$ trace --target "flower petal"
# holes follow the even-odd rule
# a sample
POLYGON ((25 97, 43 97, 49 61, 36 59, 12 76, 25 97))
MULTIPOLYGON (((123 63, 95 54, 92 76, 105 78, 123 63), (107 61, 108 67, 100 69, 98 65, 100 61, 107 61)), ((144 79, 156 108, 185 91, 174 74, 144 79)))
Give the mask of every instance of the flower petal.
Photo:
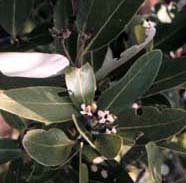
POLYGON ((57 54, 37 53, 26 53, 12 52, 9 52, 5 53, 0 53, 0 70, 4 75, 12 77, 18 77, 39 78, 45 78, 57 75, 62 73, 61 72, 70 64, 68 60, 65 56, 57 54))

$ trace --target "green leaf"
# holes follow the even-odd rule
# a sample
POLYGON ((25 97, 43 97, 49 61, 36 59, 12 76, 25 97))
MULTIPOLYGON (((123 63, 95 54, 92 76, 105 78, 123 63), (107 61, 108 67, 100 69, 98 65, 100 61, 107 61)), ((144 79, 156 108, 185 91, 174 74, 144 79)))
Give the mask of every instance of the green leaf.
POLYGON ((119 126, 118 129, 118 134, 125 137, 130 136, 132 136, 129 134, 137 134, 142 133, 147 139, 155 141, 156 140, 161 140, 169 137, 179 132, 186 127, 186 113, 184 110, 178 109, 172 109, 168 108, 161 111, 154 107, 143 107, 140 114, 136 114, 135 110, 131 109, 127 111, 125 111, 119 115, 118 114, 118 118, 117 122, 119 126))
POLYGON ((113 159, 117 157, 121 153, 123 144, 123 140, 120 136, 116 135, 105 134, 101 134, 96 136, 96 141, 95 139, 94 143, 99 153, 103 156, 109 159, 113 159))
POLYGON ((85 165, 82 161, 82 155, 84 144, 83 142, 80 142, 79 157, 79 183, 88 183, 88 169, 86 165, 86 163, 85 165))
POLYGON ((85 60, 91 61, 88 63, 91 63, 92 68, 93 67, 95 73, 100 67, 101 67, 103 63, 106 56, 107 51, 107 47, 103 48, 99 50, 95 51, 91 51, 87 53, 84 59, 85 60))
POLYGON ((32 10, 33 2, 33 0, 1 0, 0 5, 0 23, 7 32, 11 34, 13 38, 16 38, 17 33, 19 33, 23 27, 24 24, 26 20, 30 14, 32 10))
POLYGON ((22 152, 20 148, 18 148, 18 143, 16 141, 9 139, 0 139, 0 164, 2 164, 8 161, 16 159, 21 157, 22 156, 22 152))
POLYGON ((83 154, 83 158, 87 161, 85 162, 92 163, 93 163, 93 160, 97 157, 101 155, 94 149, 96 148, 92 148, 90 145, 86 145, 86 143, 83 148, 83 153, 82 151, 83 154))
MULTIPOLYGON (((64 40, 64 43, 66 48, 69 53, 71 61, 75 60, 76 54, 77 36, 77 34, 72 30, 74 18, 74 14, 72 6, 72 1, 70 0, 58 0, 54 8, 54 17, 53 15, 54 25, 54 26, 56 30, 64 32, 69 31, 70 34, 68 38, 64 40)), ((55 45, 58 52, 61 53, 62 51, 62 49, 65 53, 64 48, 60 39, 56 38, 55 45)))
POLYGON ((81 166, 81 182, 78 183, 88 183, 89 182, 88 175, 88 169, 86 165, 87 164, 82 163, 81 166))
POLYGON ((168 142, 164 143, 158 144, 158 147, 163 150, 165 150, 166 149, 171 151, 179 155, 181 155, 186 156, 186 148, 185 148, 179 144, 174 142, 168 142))
POLYGON ((184 178, 181 179, 173 183, 185 183, 186 181, 186 179, 184 178))
POLYGON ((69 93, 71 99, 75 105, 79 108, 80 108, 81 104, 92 104, 92 103, 94 100, 94 96, 96 88, 96 82, 94 73, 92 68, 88 63, 79 68, 72 67, 68 69, 65 75, 66 83, 69 93))
POLYGON ((155 81, 149 91, 148 91, 146 96, 148 96, 156 94, 160 92, 165 91, 167 90, 183 84, 186 83, 186 57, 181 57, 179 58, 166 60, 163 62, 157 77, 155 81))
POLYGON ((5 111, 0 111, 1 115, 2 115, 6 122, 7 123, 12 127, 21 131, 26 129, 27 127, 27 126, 24 120, 13 114, 9 113, 5 111))
POLYGON ((143 0, 134 1, 128 0, 111 0, 108 2, 103 1, 105 0, 80 0, 79 2, 77 16, 77 25, 79 32, 89 33, 93 32, 95 35, 88 45, 89 48, 92 47, 92 49, 98 48, 102 47, 106 45, 118 36, 124 29, 126 25, 136 12, 141 4, 143 3, 143 0))
POLYGON ((104 92, 101 96, 98 101, 98 105, 100 108, 109 110, 115 114, 117 114, 125 108, 132 104, 138 97, 140 97, 148 90, 152 83, 155 79, 158 71, 160 67, 162 58, 162 54, 159 50, 155 50, 144 55, 138 59, 120 81, 119 81, 113 86, 104 92))
POLYGON ((45 166, 57 166, 62 164, 66 161, 70 154, 73 146, 74 142, 68 139, 64 132, 59 129, 54 128, 47 131, 40 129, 32 130, 28 131, 26 135, 24 137, 22 142, 25 149, 29 156, 39 163, 45 166))
POLYGON ((153 183, 160 183, 162 182, 161 173, 161 166, 162 162, 160 153, 159 149, 156 145, 155 143, 151 142, 149 142, 146 146, 147 155, 148 159, 148 164, 151 177, 153 183))
POLYGON ((0 89, 3 90, 21 88, 27 87, 40 86, 50 86, 54 87, 58 86, 60 87, 64 87, 65 85, 64 79, 60 76, 53 77, 49 78, 31 78, 13 77, 8 77, 0 73, 0 89))
POLYGON ((96 148, 94 144, 92 143, 91 138, 89 134, 89 133, 85 127, 82 123, 81 121, 77 121, 76 117, 73 113, 72 118, 72 119, 77 130, 81 136, 83 139, 84 137, 84 139, 94 150, 96 148))
POLYGON ((23 178, 22 176, 24 171, 25 171, 24 162, 23 164, 23 159, 19 158, 21 159, 18 159, 11 161, 8 167, 8 169, 5 176, 4 177, 4 183, 9 183, 16 182, 14 183, 19 182, 23 182, 22 179, 23 181, 22 177, 23 178))
POLYGON ((120 54, 120 58, 118 60, 114 58, 113 59, 112 51, 109 47, 104 61, 101 68, 96 72, 96 76, 97 80, 101 80, 102 79, 109 74, 114 70, 126 63, 126 62, 130 60, 137 54, 151 43, 154 37, 156 32, 155 29, 152 29, 152 30, 147 33, 149 34, 146 34, 146 37, 143 42, 136 44, 133 45, 124 51, 120 54))
POLYGON ((55 6, 54 11, 54 24, 55 28, 60 29, 58 30, 68 28, 70 22, 68 21, 70 21, 70 17, 74 16, 73 15, 72 4, 72 2, 68 0, 58 0, 55 6))
POLYGON ((72 102, 70 101, 69 97, 65 96, 60 96, 60 93, 64 94, 65 90, 65 89, 58 87, 26 87, 28 88, 23 88, 7 90, 0 94, 0 109, 4 110, 22 117, 25 118, 37 121, 42 122, 48 125, 50 124, 71 121, 72 117, 71 119, 72 114, 74 114, 79 115, 73 106, 72 102))
POLYGON ((186 12, 184 11, 177 13, 174 18, 172 23, 168 24, 165 24, 161 23, 158 25, 157 26, 157 31, 155 39, 155 47, 158 48, 159 48, 165 52, 168 52, 176 49, 181 46, 186 42, 186 38, 182 35, 184 35, 186 31, 186 23, 185 25, 186 19, 186 12))

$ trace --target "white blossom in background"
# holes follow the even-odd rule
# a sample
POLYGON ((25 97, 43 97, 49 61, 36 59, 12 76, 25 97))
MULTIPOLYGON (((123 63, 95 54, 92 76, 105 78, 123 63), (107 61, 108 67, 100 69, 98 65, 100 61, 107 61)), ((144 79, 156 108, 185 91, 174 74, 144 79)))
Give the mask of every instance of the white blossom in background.
POLYGON ((170 173, 170 169, 166 164, 162 164, 161 167, 161 175, 166 176, 170 173))
POLYGON ((110 112, 106 110, 106 111, 99 110, 98 113, 99 123, 103 124, 106 123, 111 123, 112 124, 115 120, 113 116, 110 112))
POLYGON ((186 6, 186 0, 180 0, 177 2, 177 6, 179 12, 180 11, 186 6))
POLYGON ((63 73, 65 68, 70 64, 68 59, 64 56, 59 54, 37 53, 31 53, 11 52, 7 52, 3 53, 0 53, 0 72, 5 75, 11 77, 18 77, 39 78, 46 78, 62 74, 63 73))
POLYGON ((108 178, 108 171, 104 170, 101 171, 101 175, 104 179, 108 178))
POLYGON ((105 161, 106 158, 103 156, 99 156, 93 159, 93 164, 96 164, 94 165, 99 164, 105 161))
POLYGON ((98 170, 98 169, 97 165, 93 165, 95 164, 91 165, 91 167, 90 167, 92 172, 97 172, 98 170))
POLYGON ((171 2, 168 6, 166 5, 161 5, 160 9, 157 13, 158 19, 163 23, 171 23, 173 18, 176 16, 170 11, 173 10, 175 7, 175 3, 171 2))
POLYGON ((141 108, 141 106, 137 103, 133 103, 132 106, 133 109, 137 110, 141 108))

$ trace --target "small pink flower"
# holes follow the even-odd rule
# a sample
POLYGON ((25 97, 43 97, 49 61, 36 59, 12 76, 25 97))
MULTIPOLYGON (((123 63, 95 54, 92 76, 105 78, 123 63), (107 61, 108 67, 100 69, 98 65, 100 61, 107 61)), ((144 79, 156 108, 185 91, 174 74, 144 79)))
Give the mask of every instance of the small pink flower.
POLYGON ((141 108, 141 106, 137 103, 133 103, 132 106, 133 109, 137 110, 141 108))
POLYGON ((82 104, 81 107, 82 111, 79 112, 83 115, 92 116, 94 115, 92 113, 92 109, 91 105, 87 105, 87 106, 84 104, 82 104))
POLYGON ((107 128, 105 133, 108 134, 116 134, 117 132, 117 131, 116 127, 112 127, 112 129, 109 129, 107 128))
POLYGON ((113 116, 110 112, 106 110, 106 111, 99 110, 98 113, 99 123, 103 124, 106 123, 113 123, 115 120, 113 116))

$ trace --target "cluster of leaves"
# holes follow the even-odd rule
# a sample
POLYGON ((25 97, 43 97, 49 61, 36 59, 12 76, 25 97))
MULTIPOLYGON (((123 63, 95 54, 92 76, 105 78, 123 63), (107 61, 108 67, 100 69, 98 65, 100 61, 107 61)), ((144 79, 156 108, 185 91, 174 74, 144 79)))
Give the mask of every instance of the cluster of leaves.
POLYGON ((174 59, 167 58, 163 55, 183 44, 182 34, 186 28, 184 22, 186 17, 184 12, 177 12, 176 17, 171 24, 165 25, 158 22, 156 36, 153 44, 154 32, 150 30, 148 35, 142 24, 144 17, 136 14, 144 0, 133 1, 129 0, 111 0, 107 2, 100 0, 58 0, 54 1, 28 0, 1 0, 0 5, 0 24, 5 34, 0 40, 1 51, 10 51, 31 50, 64 53, 71 63, 64 76, 43 79, 11 78, 1 75, 0 86, 3 91, 0 95, 0 104, 1 114, 11 126, 19 131, 19 138, 15 140, 0 138, 0 164, 10 161, 3 182, 26 182, 78 182, 82 183, 91 182, 114 182, 118 183, 127 182, 134 182, 127 173, 126 166, 131 160, 143 159, 144 163, 148 162, 150 177, 149 183, 162 183, 161 171, 162 157, 160 153, 162 149, 168 149, 185 154, 186 150, 170 141, 171 137, 179 133, 186 127, 186 113, 183 107, 175 108, 167 93, 171 89, 184 84, 186 80, 185 57, 174 59), (96 103, 99 110, 108 110, 117 117, 116 122, 117 134, 93 133, 89 127, 89 120, 80 113, 82 104, 89 105, 96 103), (141 104, 140 109, 135 109, 131 106, 136 102, 141 104), (99 170, 92 171, 92 166, 99 170), (101 159, 98 165, 96 160, 101 159), (160 47, 162 51, 156 49, 160 47))

